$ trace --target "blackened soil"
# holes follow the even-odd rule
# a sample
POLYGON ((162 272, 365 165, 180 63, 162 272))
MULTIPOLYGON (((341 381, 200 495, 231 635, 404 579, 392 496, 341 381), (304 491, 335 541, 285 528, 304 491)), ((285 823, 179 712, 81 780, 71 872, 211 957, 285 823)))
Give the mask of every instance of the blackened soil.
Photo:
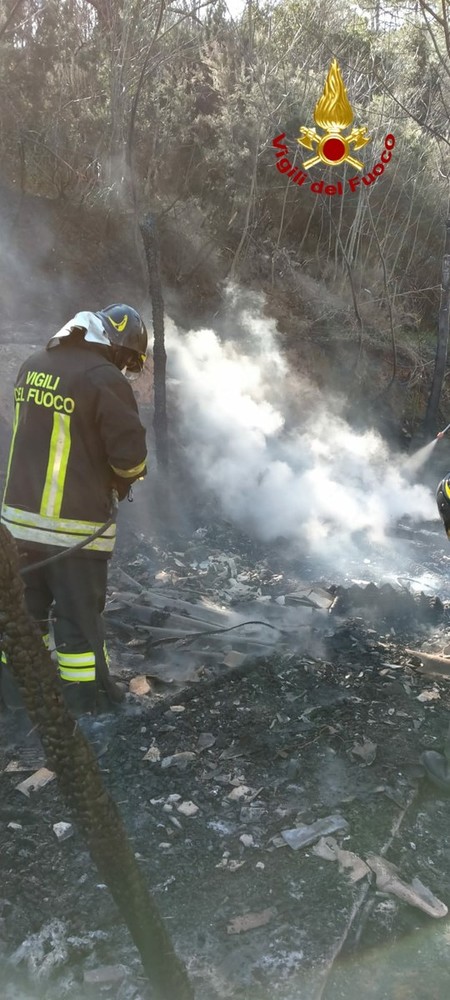
MULTIPOLYGON (((450 931, 447 919, 435 920, 390 896, 381 896, 367 880, 352 886, 336 864, 317 857, 310 847, 297 851, 281 844, 280 832, 337 812, 348 821, 348 832, 335 835, 342 845, 362 856, 383 851, 407 882, 417 875, 443 902, 450 903, 449 802, 426 786, 418 761, 423 747, 440 747, 446 729, 449 697, 445 683, 435 685, 402 666, 399 649, 378 643, 359 621, 348 620, 328 640, 327 659, 315 660, 300 655, 256 661, 238 673, 192 684, 170 701, 161 697, 129 704, 116 717, 104 716, 91 725, 89 735, 104 752, 99 759, 105 783, 119 805, 145 881, 160 906, 177 949, 189 967, 198 1000, 244 1000, 346 998, 441 1000, 450 992, 450 931), (228 932, 233 917, 269 910, 266 925, 237 934, 228 932), (164 757, 188 751, 195 755, 183 769, 163 766, 164 757), (377 746, 371 765, 352 751, 369 740, 377 746), (435 687, 440 698, 427 702, 416 700, 421 691, 435 687), (199 808, 188 818, 177 807, 188 800, 199 808), (160 752, 160 760, 143 759, 151 745, 160 752), (240 785, 248 787, 243 799, 229 796, 240 785)), ((145 1000, 152 996, 133 945, 106 888, 101 885, 79 833, 58 844, 51 825, 70 818, 54 781, 27 799, 14 787, 26 774, 0 774, 0 931, 2 994, 6 999, 93 1000, 104 995, 122 1000, 145 1000), (86 983, 84 977, 93 967, 119 965, 122 979, 101 987, 86 983)), ((3 764, 19 755, 4 749, 3 764)), ((3 723, 4 746, 10 722, 3 723)))

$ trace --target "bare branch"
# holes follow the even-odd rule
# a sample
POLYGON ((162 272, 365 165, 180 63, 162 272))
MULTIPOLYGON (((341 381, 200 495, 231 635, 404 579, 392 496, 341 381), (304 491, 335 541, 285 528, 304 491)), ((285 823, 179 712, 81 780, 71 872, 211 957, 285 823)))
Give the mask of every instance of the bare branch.
POLYGON ((136 89, 131 108, 130 113, 126 155, 128 165, 131 166, 134 130, 137 110, 140 95, 145 78, 149 61, 161 27, 166 5, 165 0, 160 0, 160 7, 158 17, 153 36, 144 59, 136 89))
POLYGON ((424 0, 418 0, 423 13, 425 10, 430 16, 434 20, 443 28, 448 54, 450 58, 450 26, 447 8, 447 0, 441 0, 442 10, 442 17, 440 17, 434 9, 424 0))
POLYGON ((448 138, 443 134, 414 113, 401 102, 387 85, 385 81, 377 77, 377 82, 384 88, 395 103, 411 118, 420 126, 438 139, 446 143, 446 145, 450 146, 450 138, 448 138))
POLYGON ((394 382, 397 372, 397 350, 393 318, 392 299, 389 291, 387 269, 386 262, 378 235, 370 205, 370 200, 367 198, 367 208, 381 263, 383 272, 383 279, 385 294, 385 298, 388 308, 392 347, 392 357, 393 363, 392 367, 391 384, 394 382))
POLYGON ((432 18, 436 21, 444 28, 444 21, 430 5, 423 0, 419 0, 420 7, 428 12, 432 18))
MULTIPOLYGON (((147 75, 149 71, 150 58, 153 52, 157 39, 161 40, 171 31, 184 21, 188 19, 192 16, 192 12, 185 12, 180 18, 165 31, 160 34, 160 30, 166 5, 164 0, 160 0, 160 7, 157 24, 143 63, 139 77, 131 107, 128 132, 126 156, 128 165, 131 166, 132 158, 133 140, 138 104, 141 92, 147 75)), ((195 7, 195 12, 210 5, 211 0, 207 0, 195 7)))
POLYGON ((450 76, 450 67, 441 52, 439 48, 437 40, 434 32, 430 23, 427 18, 425 11, 423 11, 423 17, 434 48, 439 61, 445 73, 450 76))
POLYGON ((64 158, 57 153, 41 139, 39 138, 38 134, 30 130, 28 133, 23 134, 21 142, 28 140, 32 143, 41 147, 51 154, 52 157, 57 161, 61 163, 79 179, 83 177, 83 174, 66 161, 64 158))
POLYGON ((13 19, 17 9, 23 4, 23 0, 16 0, 16 2, 13 6, 3 25, 0 28, 0 38, 2 38, 6 32, 9 26, 13 19))

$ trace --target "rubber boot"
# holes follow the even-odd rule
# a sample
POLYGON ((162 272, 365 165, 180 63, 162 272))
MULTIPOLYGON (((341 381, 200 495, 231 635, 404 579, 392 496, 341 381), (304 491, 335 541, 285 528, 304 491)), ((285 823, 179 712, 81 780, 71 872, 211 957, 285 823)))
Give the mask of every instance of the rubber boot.
POLYGON ((125 684, 118 678, 112 675, 109 670, 109 659, 107 655, 105 644, 101 652, 96 659, 97 706, 99 713, 107 713, 112 711, 124 701, 127 688, 125 684))
POLYGON ((109 675, 107 679, 104 679, 103 683, 105 687, 107 696, 109 697, 110 701, 117 705, 124 701, 127 688, 125 683, 109 675))
POLYGON ((75 682, 61 681, 63 697, 70 714, 76 719, 87 714, 95 714, 97 710, 97 687, 95 681, 89 682, 75 682))
POLYGON ((101 677, 98 683, 97 698, 97 706, 99 713, 107 713, 115 710, 124 701, 127 689, 125 684, 108 674, 101 677))
POLYGON ((434 751, 425 751, 421 756, 420 760, 425 769, 426 774, 430 781, 440 790, 450 794, 450 725, 442 753, 434 751))

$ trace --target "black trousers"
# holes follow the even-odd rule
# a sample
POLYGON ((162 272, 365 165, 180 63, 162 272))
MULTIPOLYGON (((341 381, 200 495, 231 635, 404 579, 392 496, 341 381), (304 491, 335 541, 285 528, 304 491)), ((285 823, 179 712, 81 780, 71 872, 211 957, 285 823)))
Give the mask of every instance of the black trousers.
MULTIPOLYGON (((107 560, 74 555, 66 557, 34 571, 27 572, 23 578, 25 589, 25 600, 29 612, 39 625, 44 638, 49 634, 48 621, 51 613, 59 671, 62 681, 71 683, 96 682, 98 687, 102 687, 102 678, 109 673, 105 644, 102 614, 105 605, 107 581, 107 560)), ((44 550, 27 552, 19 545, 21 567, 40 561, 46 557, 44 550)))

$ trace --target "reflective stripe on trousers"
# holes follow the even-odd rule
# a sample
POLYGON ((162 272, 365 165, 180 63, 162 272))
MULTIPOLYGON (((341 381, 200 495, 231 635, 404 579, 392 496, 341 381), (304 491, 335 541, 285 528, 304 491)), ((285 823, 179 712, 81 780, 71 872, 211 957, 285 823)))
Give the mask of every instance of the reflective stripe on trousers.
MULTIPOLYGON (((74 653, 64 653, 57 651, 57 657, 59 672, 61 679, 73 683, 96 681, 96 671, 95 667, 96 661, 95 655, 93 651, 89 651, 74 653)), ((49 634, 44 634, 42 638, 45 647, 49 649, 49 634)), ((2 651, 0 659, 2 663, 6 666, 8 662, 6 654, 2 651)), ((108 657, 106 649, 106 644, 103 648, 106 661, 108 662, 108 657)))
POLYGON ((95 654, 92 650, 88 651, 75 653, 64 653, 57 651, 57 657, 60 676, 63 681, 74 682, 91 682, 96 680, 96 661, 95 654))
MULTIPOLYGON (((96 680, 96 660, 95 653, 91 651, 70 654, 57 651, 57 656, 59 668, 60 676, 62 680, 72 682, 84 682, 96 680)), ((108 668, 109 665, 109 658, 105 642, 103 644, 103 654, 108 668)))

